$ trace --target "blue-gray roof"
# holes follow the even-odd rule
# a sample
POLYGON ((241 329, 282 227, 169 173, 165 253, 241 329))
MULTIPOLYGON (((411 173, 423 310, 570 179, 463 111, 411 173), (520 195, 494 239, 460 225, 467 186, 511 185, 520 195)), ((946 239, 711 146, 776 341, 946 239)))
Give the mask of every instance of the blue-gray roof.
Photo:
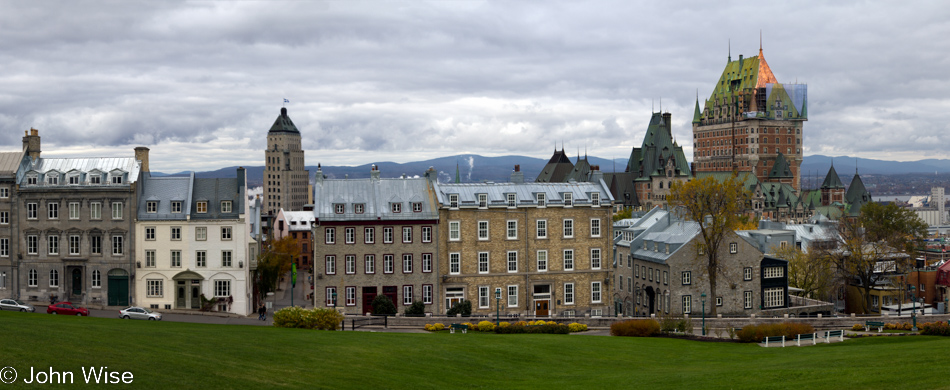
POLYGON ((191 211, 191 204, 194 176, 193 171, 188 177, 152 177, 145 175, 139 184, 140 190, 137 213, 139 220, 185 220, 191 211), (171 213, 171 205, 172 201, 182 201, 181 213, 171 213), (151 201, 158 202, 156 213, 148 213, 146 204, 151 201))
POLYGON ((439 203, 444 207, 449 207, 449 194, 458 194, 459 207, 478 206, 478 194, 487 194, 488 206, 507 207, 507 194, 512 193, 516 194, 516 206, 537 206, 537 193, 544 193, 546 205, 564 205, 564 193, 572 193, 572 201, 574 205, 591 205, 591 193, 599 193, 601 206, 609 206, 614 199, 603 180, 595 182, 516 183, 438 183, 434 185, 439 203))
POLYGON ((318 180, 314 185, 314 215, 320 221, 385 220, 429 220, 439 218, 430 194, 429 180, 425 178, 369 178, 367 179, 328 179, 318 180), (334 205, 343 204, 344 213, 337 214, 334 205), (393 203, 399 204, 400 213, 393 213, 393 203), (356 214, 356 204, 362 205, 363 213, 356 214), (413 204, 420 204, 421 211, 413 212, 413 204))
POLYGON ((128 186, 139 178, 140 164, 133 156, 125 158, 41 158, 24 163, 18 171, 17 176, 17 183, 21 185, 27 185, 23 178, 30 175, 37 175, 38 179, 36 186, 51 186, 46 179, 51 175, 59 176, 59 183, 55 186, 68 186, 68 176, 79 175, 79 183, 71 186, 117 186, 111 181, 112 176, 122 176, 121 186, 128 186), (97 175, 100 179, 100 184, 92 184, 90 178, 97 175))
POLYGON ((237 178, 194 178, 191 219, 237 219, 244 210, 244 203, 246 200, 244 188, 239 188, 237 178), (198 213, 197 202, 207 201, 207 210, 203 213, 198 213), (231 212, 227 213, 222 211, 222 201, 231 201, 231 212))

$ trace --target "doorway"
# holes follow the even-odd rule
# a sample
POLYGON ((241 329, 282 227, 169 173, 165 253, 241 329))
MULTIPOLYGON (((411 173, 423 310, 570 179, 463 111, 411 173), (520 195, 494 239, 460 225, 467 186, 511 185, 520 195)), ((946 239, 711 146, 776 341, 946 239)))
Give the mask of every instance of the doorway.
POLYGON ((550 316, 550 310, 551 288, 549 284, 533 285, 533 298, 535 302, 535 316, 550 316))
POLYGON ((72 284, 71 282, 72 290, 72 295, 76 296, 80 296, 82 293, 82 271, 78 268, 74 268, 72 271, 72 284))
POLYGON ((457 303, 461 303, 464 299, 464 287, 447 287, 445 290, 445 308, 446 312, 451 309, 453 305, 457 303))
POLYGON ((113 269, 108 272, 108 293, 107 302, 109 306, 129 306, 129 285, 128 272, 122 269, 113 269))
POLYGON ((654 314, 655 312, 656 292, 652 286, 648 286, 646 289, 646 294, 647 304, 649 308, 648 314, 654 314))
POLYGON ((176 308, 182 309, 186 308, 187 297, 186 288, 186 281, 182 280, 178 280, 176 283, 176 308))
POLYGON ((363 306, 362 313, 372 313, 373 309, 371 304, 377 295, 377 287, 373 286, 374 287, 362 287, 362 302, 363 300, 362 308, 363 306))
POLYGON ((192 280, 190 288, 191 292, 190 296, 191 300, 191 309, 201 309, 201 296, 200 292, 201 288, 201 280, 192 280))

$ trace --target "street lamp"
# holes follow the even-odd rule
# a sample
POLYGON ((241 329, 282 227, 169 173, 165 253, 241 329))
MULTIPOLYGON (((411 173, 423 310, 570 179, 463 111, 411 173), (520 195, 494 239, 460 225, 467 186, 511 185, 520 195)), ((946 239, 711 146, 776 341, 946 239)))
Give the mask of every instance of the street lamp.
POLYGON ((910 288, 910 292, 912 300, 912 317, 913 325, 912 329, 913 333, 918 331, 916 319, 916 297, 915 290, 916 290, 915 286, 911 285, 910 288))
POLYGON ((499 326, 500 306, 500 301, 502 290, 500 287, 497 287, 495 291, 496 303, 496 326, 499 326))
POLYGON ((702 294, 701 292, 702 312, 702 335, 706 337, 705 316, 705 303, 706 295, 704 291, 702 294))

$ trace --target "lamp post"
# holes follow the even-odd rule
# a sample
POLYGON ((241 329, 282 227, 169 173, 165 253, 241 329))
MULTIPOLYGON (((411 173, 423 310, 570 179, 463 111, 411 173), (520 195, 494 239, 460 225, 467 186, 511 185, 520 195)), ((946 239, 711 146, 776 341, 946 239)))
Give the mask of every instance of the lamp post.
POLYGON ((701 292, 702 312, 702 335, 704 336, 706 335, 705 320, 705 303, 706 295, 704 291, 702 294, 701 292))
POLYGON ((910 292, 912 300, 912 317, 913 325, 912 329, 913 333, 918 331, 916 319, 916 298, 915 291, 916 289, 914 285, 910 286, 910 292))
POLYGON ((496 326, 499 326, 500 306, 500 301, 502 289, 499 287, 495 289, 496 305, 496 326))

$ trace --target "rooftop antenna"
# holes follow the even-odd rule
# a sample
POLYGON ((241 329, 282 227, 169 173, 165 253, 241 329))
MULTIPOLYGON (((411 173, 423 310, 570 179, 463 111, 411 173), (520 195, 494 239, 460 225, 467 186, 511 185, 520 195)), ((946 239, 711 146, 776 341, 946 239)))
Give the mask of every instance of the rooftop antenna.
POLYGON ((659 100, 659 112, 662 113, 662 97, 660 97, 659 100))
POLYGON ((762 51, 762 31, 760 28, 760 54, 762 51))
POLYGON ((655 111, 655 99, 651 99, 651 113, 654 113, 655 111))
POLYGON ((731 59, 731 37, 728 41, 728 62, 732 62, 731 59))

